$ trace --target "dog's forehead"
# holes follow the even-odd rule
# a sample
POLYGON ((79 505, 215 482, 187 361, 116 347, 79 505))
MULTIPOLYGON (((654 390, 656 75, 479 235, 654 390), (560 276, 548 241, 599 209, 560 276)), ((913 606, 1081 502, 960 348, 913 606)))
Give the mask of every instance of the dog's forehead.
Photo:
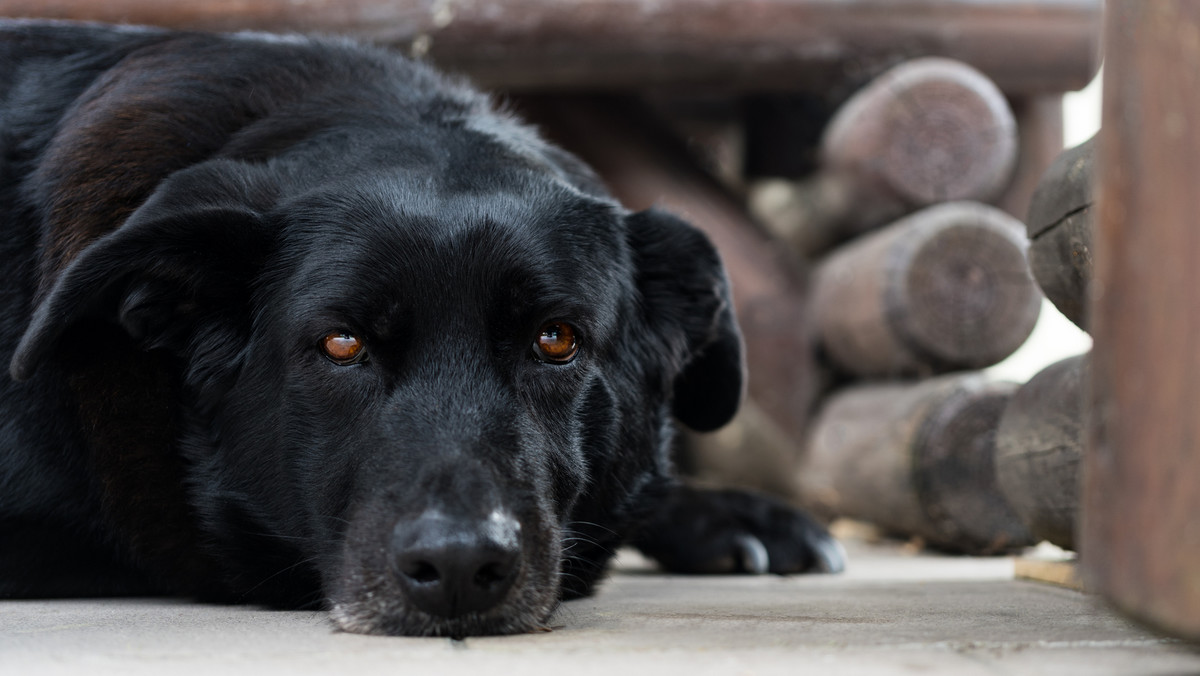
POLYGON ((568 308, 590 305, 595 312, 611 313, 617 298, 631 286, 633 275, 622 212, 615 204, 583 194, 566 186, 547 182, 501 183, 494 189, 447 190, 418 176, 366 178, 314 195, 291 209, 286 258, 295 262, 291 277, 300 303, 308 307, 336 305, 358 314, 378 314, 385 305, 475 301, 494 302, 515 299, 522 303, 568 308))

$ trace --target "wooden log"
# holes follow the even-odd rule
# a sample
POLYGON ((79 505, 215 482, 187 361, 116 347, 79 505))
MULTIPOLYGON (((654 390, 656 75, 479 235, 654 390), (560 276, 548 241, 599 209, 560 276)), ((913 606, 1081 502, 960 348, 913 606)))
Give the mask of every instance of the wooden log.
POLYGON ((1034 194, 1026 222, 1030 241, 1029 259, 1032 272, 1046 296, 1069 319, 1082 329, 1087 330, 1086 306, 1089 289, 1093 275, 1093 237, 1095 210, 1094 172, 1095 142, 1094 138, 1060 154, 1047 171, 1034 194))
POLYGON ((1067 549, 1074 549, 1078 519, 1084 437, 1084 403, 1087 378, 1087 355, 1061 360, 1044 369, 1016 391, 1008 405, 1000 422, 996 442, 996 473, 1001 489, 1016 513, 1033 536, 1067 549))
POLYGON ((716 178, 723 185, 735 194, 745 192, 745 125, 742 100, 724 95, 706 96, 659 95, 647 94, 640 97, 656 117, 662 120, 686 146, 698 166, 716 178))
POLYGON ((552 139, 590 163, 615 196, 631 210, 659 206, 678 213, 707 234, 718 248, 730 276, 737 317, 745 338, 749 396, 773 423, 797 445, 802 440, 815 395, 813 352, 806 306, 807 292, 801 272, 783 249, 749 218, 739 201, 694 162, 686 147, 678 143, 644 106, 628 97, 580 96, 539 96, 514 99, 514 105, 552 139))
POLYGON ((919 537, 937 548, 974 554, 1006 552, 1033 541, 996 486, 994 467, 994 432, 1015 384, 991 382, 979 374, 955 374, 911 384, 895 383, 850 386, 829 398, 813 421, 812 434, 800 464, 798 481, 804 502, 820 514, 867 520, 894 534, 919 537))
POLYGON ((884 224, 918 208, 940 202, 962 200, 990 201, 1008 185, 1017 156, 1016 122, 1004 96, 993 83, 971 66, 943 58, 924 58, 903 63, 882 74, 848 100, 831 119, 822 136, 819 173, 798 185, 790 210, 767 222, 802 255, 812 256, 841 241, 884 224))
POLYGON ((207 30, 248 29, 354 35, 430 55, 438 63, 473 76, 481 85, 514 89, 604 89, 706 87, 760 91, 767 88, 825 90, 850 76, 879 70, 903 58, 936 55, 963 60, 986 73, 1008 92, 1052 92, 1083 87, 1096 71, 1101 0, 894 0, 882 7, 877 0, 655 0, 510 0, 502 3, 489 0, 255 0, 0 0, 0 16, 124 22, 207 30))
POLYGON ((1007 184, 1016 156, 1016 126, 1013 114, 1000 90, 979 71, 959 62, 937 58, 924 58, 903 63, 881 75, 847 101, 831 121, 822 138, 822 163, 826 171, 850 181, 864 196, 869 195, 880 201, 895 200, 907 205, 923 206, 938 202, 968 199, 984 200, 996 196, 1007 184))
POLYGON ((797 468, 802 446, 765 414, 753 399, 747 399, 738 413, 728 425, 715 432, 708 433, 682 432, 683 446, 677 456, 680 470, 689 477, 714 485, 743 488, 769 494, 787 501, 798 500, 798 490, 796 484, 797 468))
POLYGON ((1094 284, 1089 319, 1094 340, 1089 448, 1085 461, 1080 557, 1086 583, 1135 617, 1174 634, 1200 641, 1200 430, 1200 330, 1200 311, 1195 292, 1200 286, 1200 242, 1194 222, 1200 210, 1200 127, 1195 122, 1200 106, 1200 70, 1185 65, 1200 62, 1200 3, 1182 0, 1116 0, 1109 3, 1102 128, 1098 141, 1100 155, 1094 284))
POLYGON ((1042 176, 1064 148, 1064 106, 1062 93, 1048 95, 1009 97, 1009 104, 1015 116, 1018 132, 1018 145, 1017 160, 1010 183, 1001 196, 994 204, 1023 221, 1028 215, 1032 197, 1042 176))
POLYGON ((860 377, 926 374, 946 370, 976 368, 994 364, 1015 351, 1029 335, 1040 311, 1041 297, 1028 272, 1023 225, 1007 214, 990 206, 958 201, 927 208, 836 250, 813 273, 813 318, 821 346, 835 367, 860 377))

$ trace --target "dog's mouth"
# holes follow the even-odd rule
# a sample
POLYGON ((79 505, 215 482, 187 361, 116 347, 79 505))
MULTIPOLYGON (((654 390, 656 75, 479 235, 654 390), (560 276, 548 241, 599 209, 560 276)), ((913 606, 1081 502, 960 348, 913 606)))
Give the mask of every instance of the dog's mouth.
POLYGON ((353 527, 347 538, 341 571, 331 583, 331 618, 337 628, 354 634, 463 637, 469 636, 524 633, 544 629, 558 604, 561 539, 553 526, 530 534, 515 518, 494 510, 482 524, 468 524, 435 512, 395 525, 388 537, 363 537, 360 532, 374 529, 353 527))

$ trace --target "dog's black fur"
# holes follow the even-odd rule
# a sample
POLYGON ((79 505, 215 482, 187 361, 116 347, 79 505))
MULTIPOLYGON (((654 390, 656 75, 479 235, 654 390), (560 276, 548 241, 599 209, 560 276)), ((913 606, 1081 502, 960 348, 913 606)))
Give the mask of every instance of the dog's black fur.
POLYGON ((739 551, 773 572, 840 569, 836 544, 804 515, 750 496, 679 488, 670 478, 671 417, 702 431, 720 426, 735 413, 743 385, 741 347, 719 258, 704 236, 668 213, 626 213, 605 194, 589 170, 469 89, 399 56, 346 42, 254 35, 218 36, 58 23, 0 23, 0 204, 5 232, 0 241, 0 343, 13 375, 0 388, 0 598, 167 593, 288 607, 329 606, 339 628, 367 633, 455 635, 516 632, 542 627, 560 599, 588 594, 616 547, 628 537, 676 571, 736 571, 739 551), (558 364, 533 347, 547 323, 575 329, 578 353, 558 364), (352 364, 335 363, 319 347, 329 333, 354 334, 366 348, 352 364))

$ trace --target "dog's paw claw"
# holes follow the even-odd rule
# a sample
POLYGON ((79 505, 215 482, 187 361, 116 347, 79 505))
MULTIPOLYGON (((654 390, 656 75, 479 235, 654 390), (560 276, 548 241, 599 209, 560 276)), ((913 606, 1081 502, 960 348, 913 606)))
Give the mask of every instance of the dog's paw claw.
POLYGON ((808 572, 839 573, 845 569, 846 554, 844 548, 818 523, 802 511, 761 495, 736 490, 714 491, 679 487, 657 515, 647 523, 634 543, 644 553, 655 559, 667 570, 685 573, 713 573, 788 574, 808 572))
POLYGON ((761 575, 769 572, 770 564, 770 557, 767 549, 760 539, 750 534, 742 533, 734 537, 734 543, 737 553, 737 559, 742 570, 750 574, 761 575))
POLYGON ((815 559, 814 570, 817 572, 835 574, 844 572, 846 566, 847 554, 843 545, 831 536, 817 539, 809 543, 815 559))

